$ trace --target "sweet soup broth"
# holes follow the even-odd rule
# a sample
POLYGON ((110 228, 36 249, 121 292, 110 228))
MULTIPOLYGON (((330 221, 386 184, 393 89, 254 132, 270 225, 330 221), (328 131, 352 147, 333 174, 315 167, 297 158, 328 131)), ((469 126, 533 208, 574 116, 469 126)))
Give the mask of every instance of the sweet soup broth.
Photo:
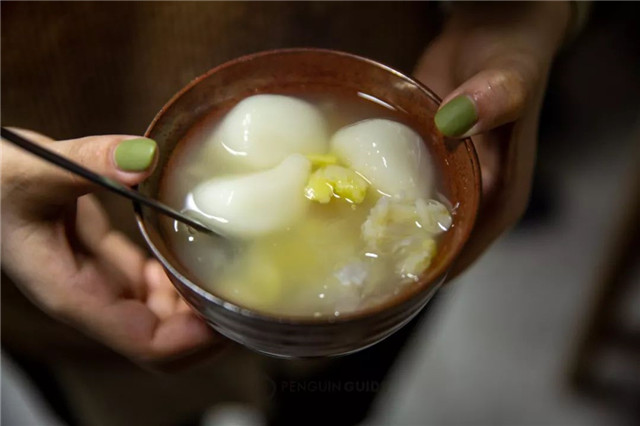
POLYGON ((177 258, 208 291, 235 304, 265 313, 286 316, 335 317, 374 305, 398 293, 415 282, 437 251, 438 236, 451 226, 448 203, 438 191, 436 168, 427 150, 415 133, 406 127, 401 113, 370 96, 325 93, 298 95, 261 95, 246 99, 230 110, 207 117, 180 142, 164 173, 161 189, 161 200, 205 222, 232 240, 237 249, 231 254, 219 246, 219 242, 167 218, 163 223, 163 232, 177 258), (398 167, 398 173, 380 174, 380 169, 398 167), (402 144, 393 139, 401 137, 408 142, 402 144), (391 135, 391 145, 381 138, 391 135), (282 127, 291 134, 279 132, 282 127))

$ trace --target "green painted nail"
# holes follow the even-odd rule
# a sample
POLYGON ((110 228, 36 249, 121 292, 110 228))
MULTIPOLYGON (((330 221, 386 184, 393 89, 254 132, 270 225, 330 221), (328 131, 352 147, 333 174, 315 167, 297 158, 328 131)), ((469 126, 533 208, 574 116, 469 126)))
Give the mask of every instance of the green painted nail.
POLYGON ((151 166, 158 146, 154 140, 146 138, 137 138, 123 141, 116 147, 114 155, 116 164, 119 169, 126 171, 140 172, 145 170, 151 166))
POLYGON ((478 118, 475 106, 469 97, 465 95, 460 95, 451 100, 440 109, 436 114, 434 118, 437 128, 446 136, 453 137, 462 135, 466 132, 477 122, 478 118))

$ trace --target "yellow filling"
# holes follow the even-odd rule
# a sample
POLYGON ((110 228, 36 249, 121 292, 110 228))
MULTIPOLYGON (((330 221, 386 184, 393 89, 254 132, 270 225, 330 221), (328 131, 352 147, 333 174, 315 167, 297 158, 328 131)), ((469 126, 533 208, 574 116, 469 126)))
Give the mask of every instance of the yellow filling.
POLYGON ((322 167, 330 165, 334 165, 338 163, 338 160, 336 156, 329 154, 314 154, 310 155, 306 155, 306 158, 312 163, 312 167, 316 168, 317 167, 322 167))
POLYGON ((324 204, 328 203, 332 197, 337 197, 342 198, 354 204, 359 204, 363 202, 366 196, 369 185, 367 181, 354 171, 345 167, 333 164, 318 168, 312 173, 305 189, 305 196, 309 199, 324 204))

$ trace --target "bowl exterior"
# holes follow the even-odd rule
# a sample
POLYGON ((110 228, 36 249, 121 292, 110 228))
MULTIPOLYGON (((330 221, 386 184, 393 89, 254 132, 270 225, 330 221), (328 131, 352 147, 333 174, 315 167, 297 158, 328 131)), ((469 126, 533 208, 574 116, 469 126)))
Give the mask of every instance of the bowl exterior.
POLYGON ((213 328, 220 334, 253 350, 272 356, 284 358, 302 358, 344 355, 364 349, 386 338, 403 326, 416 316, 438 289, 442 280, 427 291, 401 305, 383 311, 374 318, 365 318, 353 321, 332 321, 310 323, 302 325, 295 323, 266 321, 262 318, 245 314, 218 304, 209 302, 171 274, 168 274, 181 295, 194 310, 213 328))
POLYGON ((454 141, 445 139, 436 131, 433 119, 439 105, 439 99, 426 87, 394 70, 373 61, 346 53, 316 49, 288 49, 260 53, 240 58, 215 68, 192 82, 174 97, 158 114, 146 132, 146 136, 155 139, 159 146, 159 164, 153 175, 139 187, 140 191, 153 197, 158 195, 161 176, 174 149, 190 130, 212 112, 227 110, 242 99, 258 93, 285 93, 308 90, 340 90, 354 94, 363 93, 377 98, 395 107, 408 117, 411 125, 424 139, 442 176, 446 194, 453 205, 453 226, 443 237, 437 254, 430 267, 415 285, 375 307, 334 318, 292 318, 264 315, 226 301, 207 291, 180 263, 162 238, 157 215, 135 204, 139 227, 150 249, 163 265, 179 293, 200 316, 222 335, 257 351, 280 357, 307 357, 345 354, 368 347, 390 335, 412 319, 426 304, 442 283, 448 269, 468 238, 473 226, 480 201, 480 177, 477 157, 470 140, 454 141))

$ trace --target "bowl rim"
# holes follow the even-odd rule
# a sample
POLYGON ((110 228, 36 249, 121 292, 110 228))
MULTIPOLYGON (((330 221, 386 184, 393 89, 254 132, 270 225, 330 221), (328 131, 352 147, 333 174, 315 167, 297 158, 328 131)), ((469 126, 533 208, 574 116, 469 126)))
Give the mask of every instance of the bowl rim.
MULTIPOLYGON (((453 247, 451 259, 444 269, 443 273, 435 276, 430 280, 420 280, 413 286, 402 291, 379 304, 352 312, 342 313, 337 317, 284 316, 272 315, 235 304, 204 289, 179 272, 160 252, 153 242, 146 228, 141 205, 134 201, 134 210, 138 227, 148 247, 165 268, 192 291, 208 301, 251 320, 257 320, 279 324, 317 326, 363 321, 385 312, 396 309, 422 294, 426 294, 435 286, 441 285, 445 280, 449 270, 467 242, 476 222, 481 202, 481 178, 479 161, 471 138, 466 138, 458 142, 463 143, 469 156, 474 177, 472 184, 476 188, 478 202, 470 219, 471 223, 463 235, 462 244, 453 247)), ((172 97, 159 111, 146 129, 144 136, 149 137, 156 124, 169 109, 185 94, 213 74, 230 67, 266 56, 308 53, 318 53, 345 57, 372 65, 414 85, 434 101, 438 105, 442 104, 440 97, 422 83, 388 66, 374 60, 351 53, 330 49, 305 47, 266 50, 241 56, 218 65, 192 80, 172 97)))

